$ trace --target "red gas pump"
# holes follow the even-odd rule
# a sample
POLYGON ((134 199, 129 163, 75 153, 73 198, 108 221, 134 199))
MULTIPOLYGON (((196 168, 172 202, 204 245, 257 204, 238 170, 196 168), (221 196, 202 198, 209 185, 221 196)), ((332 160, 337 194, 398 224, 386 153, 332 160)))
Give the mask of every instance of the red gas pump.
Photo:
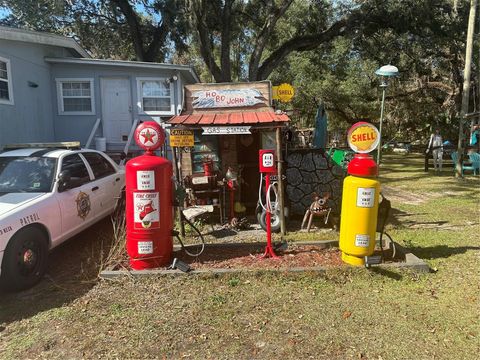
POLYGON ((131 269, 138 270, 163 266, 170 263, 173 251, 173 242, 172 238, 173 220, 172 181, 173 170, 171 162, 164 158, 155 155, 153 151, 163 145, 165 138, 164 130, 155 122, 151 121, 140 124, 135 131, 135 138, 137 145, 146 150, 144 155, 129 160, 126 165, 126 223, 127 227, 126 246, 130 259, 131 269))
MULTIPOLYGON (((259 168, 261 179, 265 176, 265 195, 266 199, 265 206, 266 216, 267 244, 263 258, 270 257, 275 258, 279 257, 275 253, 272 246, 271 239, 271 217, 272 209, 270 199, 270 193, 271 189, 270 182, 270 178, 271 174, 275 174, 277 171, 275 164, 275 150, 259 150, 259 168)), ((258 201, 262 202, 261 197, 258 201)), ((262 184, 262 181, 259 183, 262 184)))

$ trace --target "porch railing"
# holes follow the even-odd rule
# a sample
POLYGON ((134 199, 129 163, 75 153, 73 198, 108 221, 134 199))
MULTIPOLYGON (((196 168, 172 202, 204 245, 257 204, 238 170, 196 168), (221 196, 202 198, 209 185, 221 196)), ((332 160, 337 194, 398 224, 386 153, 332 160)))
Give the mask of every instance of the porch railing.
POLYGON ((85 145, 85 148, 90 148, 90 146, 95 135, 101 122, 101 118, 97 118, 96 122, 95 123, 89 136, 85 145))
MULTIPOLYGON (((131 128, 128 138, 127 142, 125 145, 124 150, 124 154, 127 155, 136 129, 139 121, 139 119, 135 119, 131 128)), ((120 163, 120 165, 124 165, 126 161, 126 159, 122 159, 120 163)))

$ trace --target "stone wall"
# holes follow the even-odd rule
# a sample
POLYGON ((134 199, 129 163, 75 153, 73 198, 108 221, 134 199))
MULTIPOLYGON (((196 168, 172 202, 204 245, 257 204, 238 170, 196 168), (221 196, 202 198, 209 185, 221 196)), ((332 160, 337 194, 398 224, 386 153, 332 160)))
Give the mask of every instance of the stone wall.
POLYGON ((323 151, 314 149, 291 150, 286 157, 286 192, 292 214, 297 215, 303 215, 313 200, 313 192, 323 196, 328 192, 330 196, 328 203, 332 208, 332 213, 340 214, 343 179, 345 174, 342 168, 333 162, 323 151))

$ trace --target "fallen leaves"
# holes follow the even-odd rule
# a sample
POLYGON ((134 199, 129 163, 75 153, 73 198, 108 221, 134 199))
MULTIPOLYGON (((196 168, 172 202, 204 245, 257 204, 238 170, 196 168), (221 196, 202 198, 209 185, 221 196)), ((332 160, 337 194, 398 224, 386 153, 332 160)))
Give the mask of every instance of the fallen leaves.
POLYGON ((345 311, 342 316, 343 319, 347 319, 351 317, 352 313, 353 312, 347 311, 345 311))

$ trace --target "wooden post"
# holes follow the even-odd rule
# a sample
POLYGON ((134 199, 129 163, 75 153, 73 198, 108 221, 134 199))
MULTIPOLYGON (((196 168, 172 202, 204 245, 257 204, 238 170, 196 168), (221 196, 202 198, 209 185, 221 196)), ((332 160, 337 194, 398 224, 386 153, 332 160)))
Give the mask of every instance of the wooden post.
POLYGON ((277 156, 277 170, 279 189, 278 187, 279 203, 280 208, 281 234, 282 236, 286 234, 286 229, 284 208, 285 204, 284 197, 284 185, 282 176, 283 174, 283 167, 282 144, 282 132, 280 126, 276 130, 276 138, 277 150, 276 148, 277 156))
MULTIPOLYGON (((180 186, 181 182, 181 180, 179 177, 179 172, 177 159, 176 152, 177 147, 171 147, 172 151, 173 169, 175 178, 177 182, 177 186, 180 186)), ((180 234, 182 238, 185 238, 185 229, 184 225, 183 218, 181 214, 183 210, 183 204, 179 203, 177 208, 178 212, 178 216, 180 227, 180 234)))

